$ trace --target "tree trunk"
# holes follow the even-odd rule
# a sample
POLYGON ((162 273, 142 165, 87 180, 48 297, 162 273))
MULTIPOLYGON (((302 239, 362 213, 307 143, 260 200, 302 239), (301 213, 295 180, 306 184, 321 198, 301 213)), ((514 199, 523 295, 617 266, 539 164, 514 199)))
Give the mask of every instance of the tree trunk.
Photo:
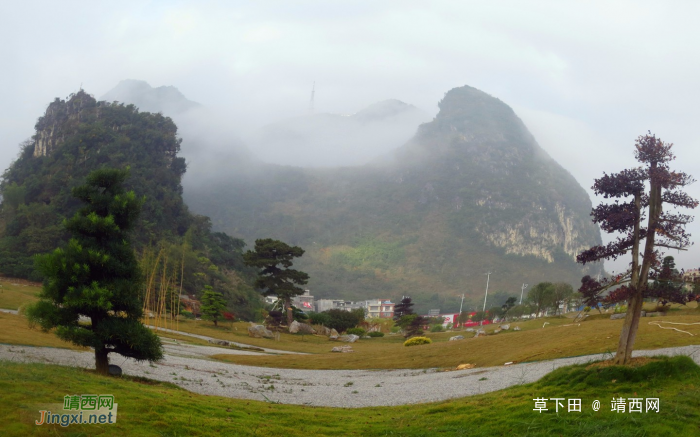
POLYGON ((628 305, 627 310, 619 340, 617 351, 613 363, 617 365, 624 365, 629 363, 632 356, 633 347, 641 316, 641 311, 643 303, 643 298, 641 290, 638 290, 633 297, 628 300, 628 305))
POLYGON ((285 298, 285 307, 287 315, 287 326, 290 327, 293 321, 293 313, 291 307, 291 299, 289 298, 285 298))
POLYGON ((98 374, 107 375, 108 373, 109 360, 108 355, 109 351, 103 347, 103 348, 95 348, 96 371, 98 374))

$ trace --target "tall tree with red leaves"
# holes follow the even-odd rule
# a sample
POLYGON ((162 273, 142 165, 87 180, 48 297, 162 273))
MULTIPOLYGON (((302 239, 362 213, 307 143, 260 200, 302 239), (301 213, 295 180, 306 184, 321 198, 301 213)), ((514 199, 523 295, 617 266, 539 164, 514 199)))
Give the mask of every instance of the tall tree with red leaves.
POLYGON ((674 302, 685 303, 687 298, 678 287, 673 286, 674 281, 658 281, 669 286, 650 286, 649 282, 661 277, 662 271, 660 247, 683 250, 691 244, 685 225, 692 221, 692 216, 665 212, 664 205, 694 209, 699 202, 679 189, 695 181, 692 177, 684 173, 671 170, 668 164, 676 158, 671 152, 672 145, 650 133, 637 138, 635 157, 642 166, 603 176, 595 181, 593 189, 596 194, 615 201, 601 204, 592 210, 593 222, 598 224, 604 232, 623 234, 607 245, 597 245, 577 255, 577 261, 582 264, 607 259, 615 259, 630 252, 632 256, 630 267, 626 272, 599 281, 587 276, 583 278, 580 290, 587 304, 602 302, 610 304, 627 301, 628 308, 621 333, 614 364, 629 364, 641 315, 644 297, 663 297, 674 302), (603 296, 604 292, 611 289, 607 295, 603 296))

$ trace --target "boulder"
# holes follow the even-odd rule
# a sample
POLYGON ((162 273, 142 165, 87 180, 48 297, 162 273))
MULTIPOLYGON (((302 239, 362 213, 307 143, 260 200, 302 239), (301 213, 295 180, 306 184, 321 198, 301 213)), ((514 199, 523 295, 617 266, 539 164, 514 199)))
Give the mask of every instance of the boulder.
POLYGON ((226 346, 226 347, 230 346, 230 342, 223 340, 213 339, 209 339, 208 342, 214 344, 222 346, 226 346))
POLYGON ((289 333, 294 334, 298 333, 299 332, 299 328, 301 324, 298 321, 294 320, 289 327, 289 333))
POLYGON ((298 333, 309 335, 317 334, 316 333, 316 331, 311 325, 303 323, 299 323, 298 329, 298 333))
POLYGON ((345 353, 354 352, 354 350, 352 350, 352 347, 348 345, 344 346, 342 346, 334 347, 332 348, 331 352, 345 353))
POLYGON ((521 328, 517 326, 512 329, 515 331, 520 331, 521 329, 521 328))
POLYGON ((339 334, 335 329, 331 329, 329 335, 329 339, 332 340, 336 340, 339 338, 339 334))
POLYGON ((611 320, 622 319, 626 317, 626 313, 619 313, 617 314, 612 314, 610 318, 611 320))
POLYGON ((475 329, 473 328, 468 328, 464 331, 469 332, 475 332, 475 329))
POLYGON ((248 333, 250 337, 257 338, 273 338, 274 334, 269 330, 262 325, 248 326, 248 333))
POLYGON ((499 327, 503 330, 509 330, 510 326, 509 324, 506 324, 499 327))
POLYGON ((315 325, 315 327, 316 333, 321 335, 328 336, 331 334, 331 330, 328 328, 322 325, 315 325))
POLYGON ((339 340, 345 342, 352 343, 356 342, 359 338, 359 336, 352 334, 348 334, 350 335, 344 335, 340 337, 339 336, 339 340))
POLYGON ((119 366, 111 364, 109 365, 108 366, 108 371, 109 375, 116 376, 122 376, 122 370, 119 366))
POLYGON ((477 365, 470 363, 466 364, 461 364, 457 366, 457 370, 461 370, 474 368, 477 365))
POLYGON ((500 333, 502 331, 499 327, 498 329, 495 329, 494 332, 493 330, 494 334, 500 333))
POLYGON ((455 336, 451 337, 450 337, 449 341, 453 341, 460 340, 464 339, 464 336, 460 335, 455 336))

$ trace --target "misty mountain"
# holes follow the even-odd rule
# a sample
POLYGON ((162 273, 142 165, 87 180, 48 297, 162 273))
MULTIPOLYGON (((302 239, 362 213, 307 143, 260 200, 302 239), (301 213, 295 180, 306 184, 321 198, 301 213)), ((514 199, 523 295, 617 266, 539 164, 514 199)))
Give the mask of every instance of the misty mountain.
POLYGON ((180 137, 188 139, 182 143, 179 155, 187 161, 187 172, 183 177, 183 183, 197 180, 210 174, 213 167, 223 170, 222 163, 236 163, 240 165, 253 159, 252 154, 235 132, 219 116, 200 104, 189 100, 174 86, 153 87, 144 80, 124 80, 101 97, 99 101, 116 102, 135 106, 140 110, 162 114, 173 119, 177 125, 180 137))
POLYGON ((172 86, 153 87, 145 81, 128 79, 122 81, 115 87, 100 97, 100 101, 117 102, 135 105, 140 110, 145 112, 160 113, 171 117, 202 106, 200 104, 189 100, 176 88, 172 86))
POLYGON ((466 86, 449 91, 439 104, 440 111, 433 121, 421 125, 411 140, 379 161, 359 167, 305 168, 267 164, 232 165, 227 173, 212 172, 191 184, 185 184, 185 201, 193 210, 211 217, 214 227, 252 243, 256 238, 273 237, 304 248, 307 252, 298 265, 312 276, 308 286, 315 296, 352 299, 413 297, 421 308, 458 309, 458 294, 483 295, 486 272, 492 271, 490 289, 519 295, 521 284, 555 280, 577 284, 581 276, 601 266, 582 268, 574 262, 577 252, 601 241, 599 229, 590 222, 591 202, 586 192, 566 170, 548 156, 509 106, 482 91, 466 86))
POLYGON ((430 119, 429 115, 412 105, 396 100, 386 100, 372 105, 352 115, 344 115, 324 113, 307 115, 277 122, 264 127, 252 137, 245 140, 255 155, 264 162, 283 165, 293 165, 303 167, 329 167, 363 165, 406 143, 413 135, 420 124, 430 119))

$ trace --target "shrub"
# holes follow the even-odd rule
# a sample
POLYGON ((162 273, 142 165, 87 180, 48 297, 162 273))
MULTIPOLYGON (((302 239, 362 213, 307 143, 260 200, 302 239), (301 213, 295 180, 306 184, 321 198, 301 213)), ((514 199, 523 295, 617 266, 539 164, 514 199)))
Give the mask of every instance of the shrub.
POLYGON ((375 338, 382 337, 385 335, 383 332, 375 331, 373 331, 368 333, 368 336, 375 338))
MULTIPOLYGON (((394 326, 392 327, 390 332, 393 333, 397 333, 402 329, 398 326, 394 326)), ((700 306, 697 307, 700 309, 700 306)))
POLYGON ((182 311, 181 310, 180 315, 186 318, 187 319, 194 319, 194 315, 192 312, 186 311, 182 311))
POLYGON ((359 317, 359 312, 350 312, 339 309, 332 309, 325 312, 330 318, 330 320, 326 326, 330 328, 335 329, 339 332, 343 332, 350 328, 352 328, 362 321, 359 317))
POLYGON ((444 330, 442 325, 434 325, 430 328, 430 332, 443 332, 444 330))
POLYGON ((308 312, 309 319, 312 325, 319 325, 328 326, 331 320, 331 318, 329 314, 325 313, 310 312, 309 314, 308 312))
POLYGON ((411 346, 427 344, 431 344, 432 342, 433 341, 429 338, 425 337, 414 337, 409 339, 404 342, 404 346, 411 346))
POLYGON ((366 331, 362 328, 348 328, 346 332, 347 334, 351 334, 356 335, 360 337, 364 336, 366 333, 366 331))

